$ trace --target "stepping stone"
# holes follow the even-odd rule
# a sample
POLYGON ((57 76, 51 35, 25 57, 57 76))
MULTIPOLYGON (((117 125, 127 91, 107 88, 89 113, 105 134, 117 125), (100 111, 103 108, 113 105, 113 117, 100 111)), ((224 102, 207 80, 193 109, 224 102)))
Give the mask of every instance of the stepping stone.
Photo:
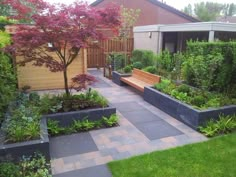
POLYGON ((81 133, 69 135, 61 136, 50 138, 50 152, 51 158, 58 158, 75 155, 76 154, 81 154, 91 152, 99 150, 98 149, 94 141, 91 136, 88 132, 84 133, 81 133))
POLYGON ((153 121, 141 123, 135 124, 135 125, 148 139, 153 140, 159 139, 167 137, 180 135, 184 133, 182 132, 166 122, 162 120, 158 120, 160 121, 153 121))
POLYGON ((106 165, 100 165, 98 166, 97 166, 81 169, 68 172, 64 173, 61 174, 53 175, 53 177, 112 177, 111 173, 106 165))

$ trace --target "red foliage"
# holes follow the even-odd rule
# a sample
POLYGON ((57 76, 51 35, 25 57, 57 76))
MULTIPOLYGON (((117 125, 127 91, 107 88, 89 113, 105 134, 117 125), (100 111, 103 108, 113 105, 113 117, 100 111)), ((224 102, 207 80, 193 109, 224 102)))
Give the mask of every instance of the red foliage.
POLYGON ((18 25, 17 31, 13 38, 13 45, 9 47, 10 51, 14 51, 17 56, 23 56, 23 59, 18 64, 23 66, 29 62, 36 66, 46 66, 51 72, 64 71, 65 88, 68 94, 67 72, 67 68, 79 54, 80 49, 88 46, 90 41, 104 39, 104 36, 101 30, 96 30, 99 28, 110 28, 117 32, 121 24, 120 19, 120 11, 119 6, 111 5, 103 9, 96 9, 87 5, 87 3, 77 2, 69 6, 62 4, 51 5, 41 0, 24 0, 25 3, 21 3, 23 0, 4 0, 14 8, 17 9, 18 14, 17 18, 30 18, 35 23, 32 25, 18 25), (52 53, 58 55, 59 60, 53 57, 52 53), (47 47, 49 42, 53 47, 47 47), (29 8, 29 4, 31 4, 29 8))
POLYGON ((96 79, 94 76, 85 74, 80 74, 72 78, 72 84, 71 88, 74 89, 79 92, 79 91, 86 90, 88 86, 93 84, 98 81, 96 79))

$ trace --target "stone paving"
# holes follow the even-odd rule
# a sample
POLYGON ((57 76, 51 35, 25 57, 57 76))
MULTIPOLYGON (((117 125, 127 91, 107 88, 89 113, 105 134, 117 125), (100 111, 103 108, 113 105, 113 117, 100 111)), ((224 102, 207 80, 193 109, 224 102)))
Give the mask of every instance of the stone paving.
POLYGON ((100 82, 92 86, 108 99, 117 109, 117 113, 120 117, 119 124, 121 126, 111 128, 92 131, 82 134, 76 134, 53 138, 50 141, 50 146, 52 159, 51 164, 54 177, 103 177, 111 177, 111 174, 105 164, 114 160, 124 159, 132 156, 165 149, 183 145, 207 140, 207 138, 194 130, 144 101, 141 94, 135 90, 129 87, 121 87, 102 77, 101 72, 96 70, 91 70, 90 73, 96 76, 100 82))

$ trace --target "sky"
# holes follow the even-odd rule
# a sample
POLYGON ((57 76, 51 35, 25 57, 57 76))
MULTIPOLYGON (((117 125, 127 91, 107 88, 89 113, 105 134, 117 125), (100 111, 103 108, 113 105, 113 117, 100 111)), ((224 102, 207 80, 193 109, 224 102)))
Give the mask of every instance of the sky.
MULTIPOLYGON (((205 0, 162 0, 173 7, 175 7, 175 8, 180 10, 182 9, 190 3, 193 5, 193 4, 198 2, 207 1, 205 0)), ((56 2, 56 3, 61 2, 59 3, 64 3, 68 4, 73 2, 75 0, 45 0, 51 3, 56 2)), ((208 1, 212 2, 225 3, 236 3, 235 0, 208 0, 208 1)), ((84 0, 87 1, 89 3, 91 3, 95 1, 96 0, 84 0)), ((136 0, 132 0, 134 1, 136 0)))

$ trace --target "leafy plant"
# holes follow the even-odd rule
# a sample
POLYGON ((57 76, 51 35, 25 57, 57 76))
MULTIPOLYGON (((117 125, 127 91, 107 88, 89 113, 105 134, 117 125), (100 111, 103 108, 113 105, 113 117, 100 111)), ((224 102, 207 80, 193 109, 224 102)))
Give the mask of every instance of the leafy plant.
POLYGON ((204 126, 199 127, 199 130, 204 134, 207 136, 211 137, 214 136, 221 134, 226 134, 236 130, 236 115, 231 115, 233 116, 227 115, 229 116, 220 115, 219 120, 217 121, 211 120, 204 126))
POLYGON ((9 103, 14 99, 16 90, 16 75, 13 68, 11 58, 2 51, 2 48, 9 44, 10 44, 11 40, 10 35, 4 32, 1 32, 0 30, 0 96, 0 127, 1 125, 2 120, 3 121, 5 113, 9 103))
POLYGON ((117 124, 118 122, 118 116, 115 114, 111 115, 109 118, 103 117, 102 120, 103 122, 106 126, 111 127, 117 124))
POLYGON ((19 174, 20 169, 19 166, 16 165, 12 163, 6 162, 4 163, 0 163, 0 177, 20 177, 19 174))
POLYGON ((39 137, 40 135, 40 122, 41 116, 37 107, 26 107, 23 105, 20 106, 20 107, 13 111, 13 112, 10 119, 7 120, 7 122, 6 127, 3 128, 6 133, 6 141, 9 142, 18 142, 22 141, 31 140, 39 137))
POLYGON ((133 64, 133 68, 140 69, 144 68, 143 67, 143 64, 140 62, 134 62, 133 64))
POLYGON ((155 74, 157 73, 157 68, 154 66, 149 66, 143 69, 143 70, 150 73, 155 74))
POLYGON ((71 89, 75 89, 77 92, 81 91, 86 90, 88 86, 93 84, 97 81, 95 77, 91 75, 85 74, 80 74, 72 78, 72 84, 71 89))
POLYGON ((160 83, 154 85, 154 88, 160 91, 162 91, 168 87, 171 82, 171 81, 166 79, 162 79, 160 83))
POLYGON ((129 65, 125 66, 123 69, 125 74, 126 73, 131 73, 132 71, 132 67, 129 65))
POLYGON ((197 95, 193 97, 190 102, 191 104, 198 107, 202 107, 206 102, 206 100, 203 96, 199 95, 197 95))
POLYGON ((154 65, 154 53, 152 51, 148 50, 139 50, 137 49, 132 52, 132 56, 131 60, 133 64, 133 67, 136 68, 135 65, 138 65, 134 63, 140 62, 142 64, 140 64, 139 63, 139 68, 136 69, 141 69, 144 67, 150 66, 154 65), (143 67, 140 68, 140 67, 141 66, 143 67))
POLYGON ((64 131, 64 129, 63 128, 59 126, 59 121, 55 121, 55 120, 48 119, 47 124, 48 131, 50 135, 57 135, 64 131))
POLYGON ((0 163, 0 176, 3 177, 52 177, 50 174, 50 166, 46 161, 45 157, 40 154, 36 154, 36 153, 32 156, 28 156, 30 157, 23 156, 21 160, 21 161, 16 164, 9 162, 0 163))

